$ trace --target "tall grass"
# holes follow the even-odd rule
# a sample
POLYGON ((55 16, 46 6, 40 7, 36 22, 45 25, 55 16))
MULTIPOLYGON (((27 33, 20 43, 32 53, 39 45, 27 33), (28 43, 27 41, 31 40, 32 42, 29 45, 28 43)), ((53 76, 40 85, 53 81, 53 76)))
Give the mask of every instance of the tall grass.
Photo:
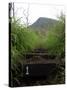
POLYGON ((19 24, 21 23, 13 22, 12 21, 11 28, 11 76, 12 74, 11 79, 11 86, 15 86, 20 85, 20 78, 24 77, 23 76, 23 74, 24 73, 20 72, 24 70, 22 68, 24 59, 23 54, 31 51, 39 45, 39 37, 36 32, 33 32, 35 31, 28 29, 30 28, 27 28, 22 25, 19 24))
POLYGON ((49 53, 55 54, 54 53, 58 55, 58 56, 64 54, 65 48, 65 24, 64 20, 65 22, 64 18, 63 21, 61 18, 60 21, 59 19, 57 23, 54 27, 50 28, 50 29, 44 37, 42 44, 43 43, 42 45, 43 47, 48 49, 49 53))
POLYGON ((64 59, 64 55, 65 49, 64 51, 65 47, 65 25, 64 18, 62 19, 63 18, 59 19, 58 23, 53 27, 45 34, 39 33, 39 34, 34 30, 30 30, 30 29, 25 27, 19 23, 17 22, 12 22, 11 25, 11 76, 12 74, 11 78, 12 86, 16 86, 20 85, 20 80, 22 77, 23 73, 21 71, 23 70, 22 67, 23 62, 24 58, 23 59, 23 54, 34 50, 36 48, 44 48, 48 50, 48 53, 57 54, 58 58, 59 56, 63 56, 64 59), (22 56, 22 60, 21 58, 22 56))
POLYGON ((38 37, 36 33, 34 31, 30 30, 29 29, 24 27, 18 23, 18 24, 15 22, 13 22, 11 26, 11 50, 12 54, 11 52, 11 57, 13 60, 13 61, 17 60, 20 55, 24 55, 22 54, 30 51, 34 49, 38 44, 38 37))

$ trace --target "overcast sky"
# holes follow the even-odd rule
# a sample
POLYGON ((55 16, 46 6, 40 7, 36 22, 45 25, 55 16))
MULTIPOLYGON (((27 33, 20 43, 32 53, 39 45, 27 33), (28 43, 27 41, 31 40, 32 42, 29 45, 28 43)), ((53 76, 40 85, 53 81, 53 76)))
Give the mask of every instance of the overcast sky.
POLYGON ((28 19, 29 17, 29 23, 31 24, 35 22, 39 17, 46 17, 50 18, 57 19, 57 16, 60 16, 60 13, 63 12, 64 14, 64 6, 60 5, 57 5, 53 4, 55 5, 48 4, 44 4, 40 3, 42 4, 38 3, 40 4, 36 3, 15 3, 15 16, 19 18, 22 17, 24 18, 20 20, 22 21, 23 19, 24 23, 26 21, 25 17, 27 16, 25 16, 27 13, 28 10, 29 15, 28 19), (24 16, 24 14, 25 14, 25 15, 24 16))

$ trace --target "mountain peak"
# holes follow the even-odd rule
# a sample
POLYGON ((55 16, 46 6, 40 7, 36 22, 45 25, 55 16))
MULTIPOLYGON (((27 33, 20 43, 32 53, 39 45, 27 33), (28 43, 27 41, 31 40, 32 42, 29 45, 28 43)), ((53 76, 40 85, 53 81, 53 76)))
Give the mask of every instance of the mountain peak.
POLYGON ((49 18, 44 17, 40 17, 29 27, 31 27, 36 30, 44 29, 47 30, 48 28, 54 26, 52 25, 56 25, 54 24, 58 21, 57 20, 49 18))

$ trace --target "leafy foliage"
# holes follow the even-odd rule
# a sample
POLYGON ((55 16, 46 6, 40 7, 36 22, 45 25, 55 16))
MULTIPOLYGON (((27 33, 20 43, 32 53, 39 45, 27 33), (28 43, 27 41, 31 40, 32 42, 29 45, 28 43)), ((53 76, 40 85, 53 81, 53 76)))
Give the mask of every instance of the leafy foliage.
POLYGON ((11 32, 11 50, 12 54, 10 55, 13 57, 10 57, 14 60, 15 60, 19 57, 17 56, 24 55, 22 54, 30 51, 36 47, 38 42, 38 37, 34 31, 29 30, 26 28, 22 26, 19 25, 21 24, 14 23, 13 21, 12 25, 11 29, 12 27, 11 32))
MULTIPOLYGON (((61 16, 58 21, 57 24, 56 24, 52 27, 50 29, 46 34, 43 34, 43 32, 39 32, 39 33, 34 30, 25 27, 19 23, 15 21, 11 23, 11 78, 12 86, 15 86, 20 85, 20 79, 22 78, 23 74, 23 72, 20 72, 23 70, 22 66, 24 59, 23 54, 34 50, 36 48, 44 48, 48 50, 48 53, 51 53, 53 56, 53 54, 57 54, 57 58, 58 57, 64 58, 63 59, 64 62, 65 47, 65 21, 64 16, 61 16)), ((64 81, 64 65, 63 63, 63 67, 60 67, 59 65, 60 70, 59 68, 56 74, 56 76, 54 80, 54 81, 51 82, 52 78, 50 81, 48 78, 48 82, 50 82, 47 84, 54 83, 63 83, 64 81), (61 80, 60 78, 61 76, 61 80)), ((58 58, 57 61, 59 60, 58 58)))
POLYGON ((33 31, 28 29, 28 28, 25 27, 16 22, 12 22, 11 27, 11 74, 12 76, 11 77, 12 81, 11 79, 12 83, 11 85, 14 86, 18 84, 19 85, 20 84, 19 80, 21 79, 18 79, 22 77, 22 71, 21 73, 22 69, 21 68, 24 60, 23 55, 24 53, 32 51, 36 46, 37 48, 38 43, 38 39, 39 39, 38 35, 33 31), (19 64, 20 68, 18 66, 19 64))
POLYGON ((58 55, 60 55, 64 53, 65 45, 65 22, 63 20, 59 20, 57 24, 53 27, 52 26, 51 30, 48 31, 45 37, 44 44, 45 46, 43 47, 46 47, 49 51, 50 53, 54 53, 58 55))

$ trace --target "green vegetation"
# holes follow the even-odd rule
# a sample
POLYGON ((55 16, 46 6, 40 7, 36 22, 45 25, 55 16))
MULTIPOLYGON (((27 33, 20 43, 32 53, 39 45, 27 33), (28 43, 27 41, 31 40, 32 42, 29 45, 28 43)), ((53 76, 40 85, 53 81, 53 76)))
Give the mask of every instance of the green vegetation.
MULTIPOLYGON (((54 53, 58 55, 62 55, 63 54, 65 50, 64 51, 65 47, 65 24, 64 19, 62 20, 63 19, 59 20, 55 26, 51 28, 52 29, 48 31, 45 37, 44 42, 45 47, 49 50, 50 53, 54 53)), ((61 17, 60 16, 60 18, 61 18, 61 17)))
POLYGON ((38 41, 39 37, 37 35, 34 31, 29 30, 18 23, 13 22, 11 26, 12 26, 11 29, 11 58, 13 61, 14 63, 15 59, 17 63, 18 58, 22 55, 23 57, 23 53, 25 53, 31 51, 35 48, 36 48, 37 44, 38 46, 38 41))
POLYGON ((51 28, 49 28, 51 29, 47 31, 46 34, 42 34, 42 32, 38 33, 40 32, 37 33, 37 31, 24 27, 24 26, 17 22, 16 21, 12 22, 11 29, 11 58, 14 62, 16 59, 16 62, 18 58, 22 55, 24 55, 22 54, 30 51, 33 51, 34 48, 39 47, 48 49, 49 53, 54 53, 58 55, 62 55, 64 53, 65 45, 65 23, 64 16, 61 16, 58 21, 56 25, 55 25, 51 28))
POLYGON ((22 75, 21 71, 22 71, 21 67, 23 67, 21 65, 23 64, 24 58, 23 54, 31 51, 39 45, 38 41, 39 43, 39 37, 34 31, 30 30, 22 25, 21 25, 17 22, 15 21, 11 23, 11 76, 12 74, 11 79, 12 83, 11 81, 12 84, 10 85, 14 86, 15 83, 15 85, 21 83, 19 81, 19 77, 23 76, 22 75), (18 66, 19 64, 20 68, 18 66))
MULTIPOLYGON (((55 54, 57 55, 57 58, 61 58, 61 59, 63 58, 64 60, 65 56, 64 58, 65 50, 65 23, 64 16, 61 16, 58 21, 57 24, 50 28, 49 32, 48 30, 46 34, 44 34, 41 32, 39 33, 38 31, 38 33, 34 30, 32 30, 29 28, 24 27, 24 26, 17 22, 16 21, 12 22, 11 23, 11 70, 12 68, 11 73, 12 71, 11 75, 12 75, 11 77, 12 81, 12 85, 13 87, 15 83, 16 84, 20 85, 20 79, 18 78, 22 78, 22 74, 21 70, 22 71, 21 67, 23 67, 20 65, 24 64, 22 62, 24 61, 24 57, 23 54, 34 50, 36 48, 44 48, 48 50, 48 53, 55 54)), ((56 81, 58 83, 57 79, 56 78, 54 82, 56 81)), ((61 79, 61 83, 63 82, 61 79)), ((63 72, 61 73, 64 73, 64 69, 63 72)), ((59 73, 57 76, 58 78, 59 73)), ((60 59, 56 59, 58 60, 60 59)), ((64 76, 63 77, 64 79, 64 76)))

